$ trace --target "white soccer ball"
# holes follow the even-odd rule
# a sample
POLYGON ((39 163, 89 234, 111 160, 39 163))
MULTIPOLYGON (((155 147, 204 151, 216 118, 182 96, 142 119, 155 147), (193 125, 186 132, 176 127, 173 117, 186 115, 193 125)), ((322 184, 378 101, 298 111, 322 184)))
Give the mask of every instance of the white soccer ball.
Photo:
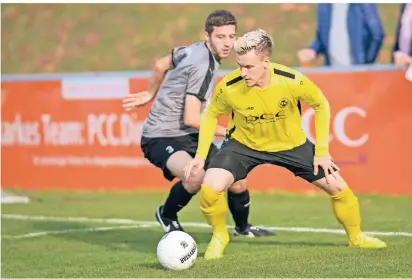
POLYGON ((196 260, 198 251, 197 250, 197 246, 195 240, 188 234, 184 232, 180 231, 172 231, 172 232, 165 234, 160 240, 157 247, 157 256, 160 263, 164 268, 174 270, 184 270, 189 268, 193 265, 196 260))

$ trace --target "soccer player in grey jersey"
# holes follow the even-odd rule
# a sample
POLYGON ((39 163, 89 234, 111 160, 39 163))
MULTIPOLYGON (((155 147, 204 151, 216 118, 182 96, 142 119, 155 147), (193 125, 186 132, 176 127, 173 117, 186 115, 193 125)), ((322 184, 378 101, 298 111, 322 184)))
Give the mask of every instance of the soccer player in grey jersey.
MULTIPOLYGON (((146 104, 156 96, 149 115, 144 124, 141 145, 142 150, 146 158, 154 165, 161 169, 165 178, 171 181, 176 177, 180 179, 172 188, 164 204, 157 209, 156 217, 166 233, 175 230, 183 230, 178 221, 177 213, 187 204, 200 188, 204 173, 200 172, 195 176, 185 179, 183 168, 194 156, 197 149, 201 115, 210 97, 216 83, 217 71, 221 61, 229 56, 236 36, 237 23, 235 18, 230 12, 223 10, 217 10, 209 15, 205 24, 205 36, 206 42, 195 43, 189 46, 173 48, 171 54, 156 61, 152 77, 149 80, 148 91, 132 94, 125 98, 123 107, 127 110, 146 104)), ((250 198, 245 181, 241 181, 229 187, 228 196, 229 208, 236 224, 234 236, 271 236, 275 233, 250 225, 248 221, 250 198)), ((214 135, 224 137, 227 129, 218 125, 214 135)), ((211 144, 207 163, 218 151, 217 147, 211 144)))

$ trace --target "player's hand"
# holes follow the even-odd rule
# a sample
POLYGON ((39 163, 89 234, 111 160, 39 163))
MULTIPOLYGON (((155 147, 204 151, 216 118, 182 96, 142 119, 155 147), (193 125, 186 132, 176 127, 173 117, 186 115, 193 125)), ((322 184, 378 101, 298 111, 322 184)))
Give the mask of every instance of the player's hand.
POLYGON ((195 158, 188 162, 184 168, 185 175, 185 179, 188 180, 192 174, 195 175, 196 175, 199 170, 203 169, 205 164, 205 160, 201 158, 195 158))
POLYGON ((394 57, 394 62, 397 67, 404 67, 409 65, 412 64, 412 57, 411 57, 407 54, 400 51, 395 51, 393 55, 394 57))
POLYGON ((317 175, 320 167, 324 170, 326 181, 328 184, 330 181, 330 175, 332 175, 336 180, 337 178, 334 168, 339 171, 340 170, 338 166, 334 163, 330 155, 326 155, 328 156, 316 156, 315 155, 313 165, 314 163, 314 175, 317 175))
POLYGON ((127 111, 133 110, 137 107, 142 106, 151 101, 153 97, 152 94, 147 91, 142 91, 144 92, 135 93, 127 95, 123 100, 123 108, 127 111))
POLYGON ((309 62, 315 59, 316 57, 316 53, 313 49, 309 48, 305 48, 307 49, 303 49, 299 51, 298 51, 297 55, 300 62, 309 62))

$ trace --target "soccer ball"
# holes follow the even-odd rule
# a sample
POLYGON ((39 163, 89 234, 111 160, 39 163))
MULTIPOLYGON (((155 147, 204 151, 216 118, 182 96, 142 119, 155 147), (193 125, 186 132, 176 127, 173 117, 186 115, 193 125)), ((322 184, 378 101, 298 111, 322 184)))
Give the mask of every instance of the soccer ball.
POLYGON ((180 231, 173 231, 164 235, 160 240, 157 246, 157 256, 160 263, 164 268, 174 270, 184 270, 189 268, 193 265, 196 260, 198 251, 197 250, 197 246, 195 240, 188 234, 184 232, 180 231))

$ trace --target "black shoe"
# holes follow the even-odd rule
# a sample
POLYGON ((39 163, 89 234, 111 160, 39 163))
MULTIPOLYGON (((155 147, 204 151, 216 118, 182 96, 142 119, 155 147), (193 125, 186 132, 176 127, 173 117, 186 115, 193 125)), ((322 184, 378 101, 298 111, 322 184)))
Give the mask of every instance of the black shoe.
POLYGON ((157 220, 164 230, 166 234, 172 231, 184 231, 177 219, 175 220, 170 219, 162 216, 163 209, 163 205, 157 209, 157 210, 155 214, 157 220))
POLYGON ((241 231, 238 227, 235 227, 234 234, 235 237, 242 236, 254 238, 252 237, 268 237, 277 235, 273 232, 259 227, 257 227, 250 224, 245 229, 241 231))

